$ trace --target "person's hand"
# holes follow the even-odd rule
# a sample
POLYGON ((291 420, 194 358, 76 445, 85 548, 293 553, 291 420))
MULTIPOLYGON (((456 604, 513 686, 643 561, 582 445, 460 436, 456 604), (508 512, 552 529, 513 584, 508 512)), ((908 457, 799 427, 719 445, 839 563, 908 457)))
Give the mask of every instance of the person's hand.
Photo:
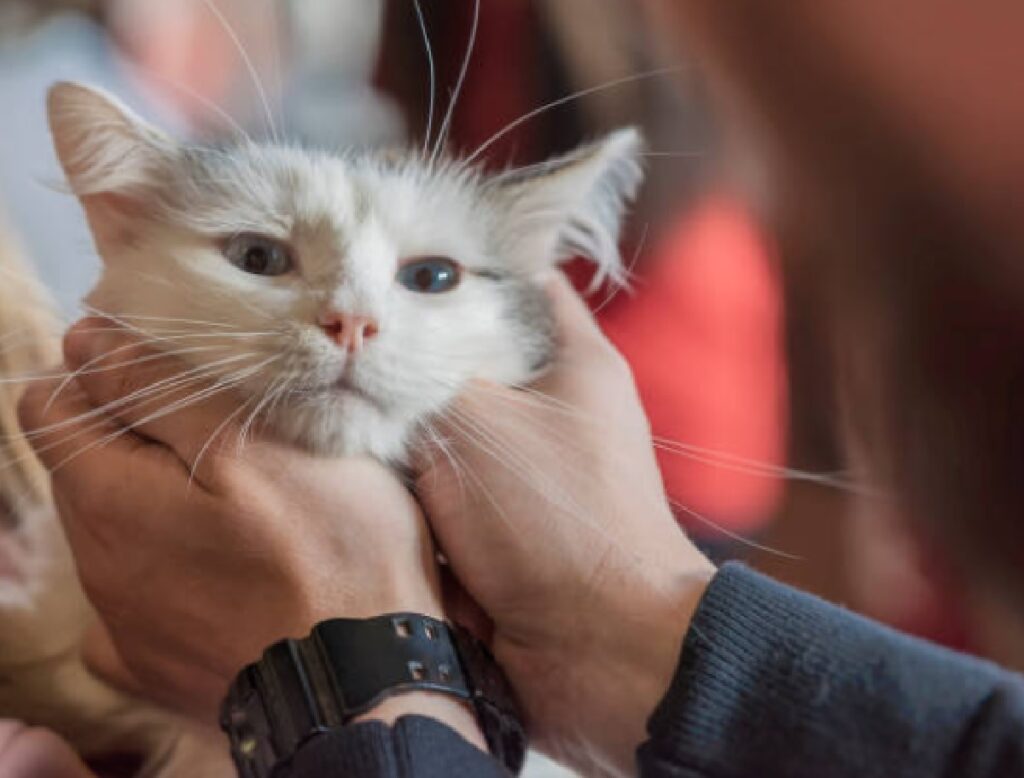
POLYGON ((552 287, 562 338, 557 363, 532 392, 481 384, 466 393, 449 415, 444 444, 428 450, 416 488, 440 546, 460 582, 494 622, 493 649, 525 704, 533 733, 544 749, 582 769, 586 775, 634 771, 634 750, 643 739, 646 720, 669 687, 687 625, 714 569, 687 540, 672 516, 655 462, 649 429, 627 365, 597 329, 584 305, 561 280, 552 287))
POLYGON ((50 731, 25 725, 17 721, 0 720, 0 777, 5 778, 95 778, 73 751, 70 746, 50 731))
MULTIPOLYGON (((22 422, 43 462, 52 470, 54 494, 86 592, 110 635, 91 644, 89 660, 102 674, 135 691, 204 716, 212 715, 237 671, 280 637, 304 637, 315 622, 332 617, 369 617, 399 610, 442 616, 440 588, 431 539, 416 502, 388 468, 367 459, 339 460, 313 457, 292 448, 258 440, 237 447, 238 424, 224 421, 237 412, 239 400, 224 393, 152 421, 153 405, 134 411, 132 403, 108 404, 188 369, 181 362, 148 353, 126 333, 88 320, 71 331, 65 341, 65 356, 71 371, 102 354, 117 354, 93 364, 51 402, 55 385, 38 382, 26 393, 21 405, 22 422), (107 407, 117 416, 96 415, 93 409, 107 407), (206 446, 217 429, 219 442, 206 446)), ((409 712, 404 700, 383 705, 384 711, 409 712)))

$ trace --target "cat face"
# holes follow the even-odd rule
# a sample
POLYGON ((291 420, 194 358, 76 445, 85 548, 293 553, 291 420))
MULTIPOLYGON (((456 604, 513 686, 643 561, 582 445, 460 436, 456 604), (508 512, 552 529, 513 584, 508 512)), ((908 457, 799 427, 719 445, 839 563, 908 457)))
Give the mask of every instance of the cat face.
POLYGON ((533 378, 552 357, 551 317, 541 285, 557 261, 581 253, 595 259, 601 276, 621 275, 617 244, 621 214, 639 183, 639 135, 630 129, 547 165, 488 177, 453 160, 433 163, 417 154, 368 153, 339 156, 247 142, 215 148, 180 144, 148 126, 109 97, 77 85, 59 84, 50 91, 49 113, 57 151, 72 189, 81 199, 105 268, 87 302, 183 360, 182 380, 239 394, 239 419, 260 419, 277 435, 322 454, 371 454, 387 460, 401 460, 410 436, 473 378, 515 385, 533 378))

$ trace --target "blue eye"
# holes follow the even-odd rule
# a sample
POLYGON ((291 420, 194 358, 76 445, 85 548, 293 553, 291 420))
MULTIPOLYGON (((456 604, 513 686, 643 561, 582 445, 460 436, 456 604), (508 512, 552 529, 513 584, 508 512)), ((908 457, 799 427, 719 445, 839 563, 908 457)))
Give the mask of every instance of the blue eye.
POLYGON ((461 270, 459 265, 452 260, 442 257, 431 257, 406 261, 398 270, 397 281, 408 290, 419 293, 430 294, 437 294, 452 290, 459 284, 461 277, 461 270))

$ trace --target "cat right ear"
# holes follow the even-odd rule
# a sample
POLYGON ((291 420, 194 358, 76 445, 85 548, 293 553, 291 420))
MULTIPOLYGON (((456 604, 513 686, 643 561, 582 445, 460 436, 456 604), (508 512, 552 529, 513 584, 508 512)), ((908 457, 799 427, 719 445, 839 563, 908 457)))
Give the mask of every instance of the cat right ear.
POLYGON ((72 192, 78 196, 84 208, 100 252, 131 239, 132 219, 142 213, 146 200, 173 160, 176 144, 170 137, 143 121, 115 98, 102 92, 75 83, 61 82, 50 88, 47 99, 48 117, 56 152, 72 192))

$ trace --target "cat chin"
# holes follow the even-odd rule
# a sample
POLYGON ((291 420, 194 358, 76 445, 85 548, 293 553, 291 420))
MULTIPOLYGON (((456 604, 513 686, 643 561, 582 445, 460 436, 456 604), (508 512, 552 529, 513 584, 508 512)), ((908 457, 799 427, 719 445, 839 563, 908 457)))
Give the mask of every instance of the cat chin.
POLYGON ((343 403, 334 402, 312 403, 284 408, 268 420, 270 434, 281 441, 296 445, 318 456, 336 457, 345 456, 370 456, 394 465, 406 464, 409 439, 416 424, 416 418, 410 415, 386 411, 373 402, 351 394, 343 403))

